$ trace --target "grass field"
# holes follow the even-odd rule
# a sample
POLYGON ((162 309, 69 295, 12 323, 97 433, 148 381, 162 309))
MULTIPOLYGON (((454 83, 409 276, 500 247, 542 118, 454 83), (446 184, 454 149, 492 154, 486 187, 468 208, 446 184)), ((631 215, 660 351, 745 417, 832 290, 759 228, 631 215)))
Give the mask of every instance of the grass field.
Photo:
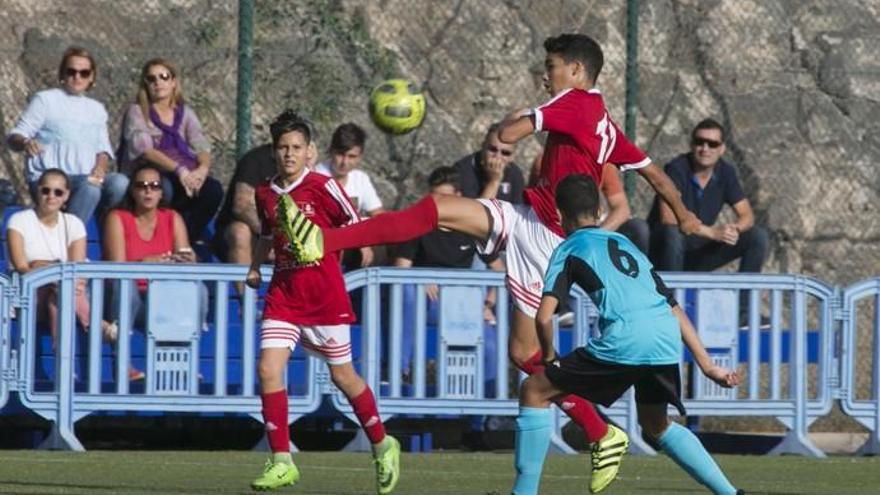
MULTIPOLYGON (((264 459, 263 454, 248 452, 205 452, 97 451, 82 453, 31 451, 0 451, 0 494, 232 494, 249 493, 248 482, 258 471, 264 459)), ((752 494, 826 494, 847 495, 880 493, 880 458, 835 457, 822 460, 813 460, 796 457, 718 456, 719 461, 734 482, 752 494)), ((433 453, 429 454, 405 454, 402 460, 403 477, 395 494, 436 495, 454 494, 481 495, 494 491, 507 495, 513 480, 511 453, 433 453)), ((274 493, 352 495, 373 493, 373 471, 368 454, 311 452, 294 455, 304 477, 298 485, 274 493)), ((605 493, 609 495, 640 494, 662 495, 707 493, 664 456, 654 458, 630 457, 625 459, 621 476, 605 493)), ((586 455, 574 456, 551 456, 545 467, 541 493, 561 495, 587 494, 586 455)))

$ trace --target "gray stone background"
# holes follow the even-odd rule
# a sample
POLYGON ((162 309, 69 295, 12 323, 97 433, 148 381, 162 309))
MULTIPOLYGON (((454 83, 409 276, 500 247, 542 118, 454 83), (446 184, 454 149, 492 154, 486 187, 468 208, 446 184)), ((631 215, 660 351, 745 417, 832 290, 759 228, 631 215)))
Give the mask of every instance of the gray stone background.
MULTIPOLYGON (((638 143, 661 165, 687 149, 689 131, 702 117, 716 117, 730 128, 729 159, 735 161, 759 220, 771 233, 772 245, 767 271, 809 274, 833 284, 848 284, 880 273, 880 227, 877 216, 880 145, 880 0, 642 0, 639 25, 638 143)), ((485 126, 512 109, 544 102, 540 81, 545 37, 565 31, 593 35, 604 47, 607 63, 599 82, 613 118, 624 121, 626 1, 564 0, 256 0, 253 105, 254 141, 267 140, 267 123, 286 106, 304 111, 318 123, 322 149, 336 124, 353 120, 370 132, 364 167, 372 174, 387 205, 397 209, 422 194, 424 178, 436 166, 448 164, 479 146, 485 126), (369 92, 380 80, 403 76, 424 85, 429 101, 423 127, 401 138, 385 135, 372 125, 366 111, 369 92)), ((117 140, 122 111, 134 98, 140 67, 147 59, 161 55, 179 63, 186 96, 214 143, 215 174, 225 182, 234 167, 238 1, 234 0, 0 0, 0 132, 11 128, 32 92, 54 85, 60 54, 70 44, 82 44, 98 57, 99 79, 91 95, 106 104, 111 116, 111 138, 117 140)), ((21 185, 23 161, 2 147, 0 174, 21 185)), ((860 394, 869 394, 870 340, 860 353, 860 394)), ((644 217, 653 196, 638 178, 633 210, 644 217)), ((518 163, 527 167, 540 145, 536 139, 520 145, 518 163)), ((847 421, 836 414, 819 429, 846 430, 847 421)), ((867 339, 869 325, 859 330, 867 339)))
MULTIPOLYGON (((880 62, 875 55, 880 43, 880 1, 643 0, 640 15, 639 85, 637 142, 661 165, 687 148, 688 132, 702 117, 713 116, 730 127, 729 158, 736 162, 749 197, 773 240, 767 271, 806 273, 840 285, 878 274, 880 252, 877 198, 880 176, 872 171, 880 154, 880 62)), ((265 141, 267 122, 284 107, 300 108, 318 122, 322 148, 336 124, 352 120, 370 131, 364 167, 375 176, 382 197, 391 208, 403 206, 423 192, 423 179, 434 166, 448 164, 479 145, 484 127, 514 108, 538 104, 547 98, 539 86, 545 36, 573 30, 594 36, 606 50, 606 66, 599 81, 612 116, 623 125, 626 1, 446 0, 257 0, 255 20, 254 140, 265 141), (403 76, 425 85, 429 107, 423 128, 403 137, 386 136, 371 124, 366 110, 369 91, 376 83, 389 76, 403 76)), ((234 162, 237 25, 237 0, 2 0, 0 17, 0 126, 9 130, 32 92, 56 84, 55 73, 61 52, 70 44, 82 44, 98 56, 100 74, 92 95, 106 104, 112 118, 111 138, 117 139, 122 110, 134 97, 140 65, 153 56, 169 57, 180 65, 186 95, 214 143, 217 176, 226 181, 234 162)), ((21 183, 23 160, 4 148, 0 153, 3 174, 21 183)), ((652 196, 639 178, 633 209, 645 216, 652 196)), ((518 162, 525 167, 537 152, 537 140, 520 147, 518 162)))

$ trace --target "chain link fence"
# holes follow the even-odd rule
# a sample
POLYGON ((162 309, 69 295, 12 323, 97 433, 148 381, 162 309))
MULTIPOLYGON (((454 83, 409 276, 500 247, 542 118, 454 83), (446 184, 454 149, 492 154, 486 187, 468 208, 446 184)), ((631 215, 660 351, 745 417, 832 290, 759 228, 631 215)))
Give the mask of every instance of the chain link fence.
MULTIPOLYGON (((872 172, 880 150, 879 118, 880 63, 871 55, 880 37, 880 6, 854 1, 692 1, 641 2, 638 11, 638 77, 636 141, 661 165, 687 150, 690 130, 701 118, 714 117, 729 129, 727 158, 735 163, 759 222, 770 231, 772 242, 767 271, 800 272, 843 284, 876 274, 880 253, 877 207, 878 175, 872 172)), ((322 148, 336 124, 352 120, 370 131, 365 168, 374 175, 386 204, 398 208, 424 192, 424 177, 436 166, 449 164, 479 147, 485 127, 511 110, 547 100, 541 85, 544 38, 563 32, 584 32, 596 37, 605 50, 606 64, 598 83, 613 117, 623 126, 626 83, 627 1, 501 1, 309 0, 301 2, 256 1, 254 20, 253 141, 267 140, 267 122, 285 106, 298 109, 317 121, 322 148), (366 108, 370 88, 392 75, 405 77, 422 84, 428 96, 428 115, 422 128, 400 138, 383 134, 370 123, 366 108)), ((214 144, 215 174, 225 181, 234 169, 238 1, 230 0, 107 2, 96 0, 38 1, 10 0, 0 21, 1 130, 10 130, 32 92, 54 85, 60 53, 70 44, 84 45, 97 55, 100 75, 91 95, 106 104, 111 117, 111 137, 117 141, 122 113, 134 99, 140 67, 149 57, 164 56, 180 65, 184 90, 214 144)), ((646 216, 654 194, 638 179, 631 200, 636 215, 646 216)), ((23 160, 5 149, 0 154, 5 175, 22 185, 23 160)), ((526 170, 541 146, 536 138, 521 144, 516 162, 526 170)))

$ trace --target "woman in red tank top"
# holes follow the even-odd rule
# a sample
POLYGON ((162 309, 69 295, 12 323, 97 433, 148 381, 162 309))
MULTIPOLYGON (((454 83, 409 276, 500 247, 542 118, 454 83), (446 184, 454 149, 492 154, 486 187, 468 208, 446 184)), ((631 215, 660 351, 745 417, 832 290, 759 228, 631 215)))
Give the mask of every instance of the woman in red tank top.
MULTIPOLYGON (((197 261, 190 245, 185 224, 179 213, 165 206, 161 184, 161 173, 153 164, 141 165, 134 173, 122 207, 109 212, 104 224, 103 253, 106 261, 161 263, 193 263, 197 261)), ((137 280, 138 291, 132 291, 132 313, 135 325, 143 326, 145 319, 145 306, 143 302, 147 287, 146 280, 137 280)), ((109 311, 112 320, 118 319, 119 307, 118 290, 113 290, 109 311)))

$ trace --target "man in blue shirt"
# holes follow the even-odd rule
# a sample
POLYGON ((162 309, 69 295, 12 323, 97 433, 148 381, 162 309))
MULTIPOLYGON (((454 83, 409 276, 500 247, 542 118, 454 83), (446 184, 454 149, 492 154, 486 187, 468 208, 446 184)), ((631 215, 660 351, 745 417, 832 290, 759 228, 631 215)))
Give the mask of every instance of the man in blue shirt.
POLYGON ((680 155, 666 165, 665 170, 680 191, 685 206, 705 224, 695 235, 685 236, 679 233, 676 220, 670 208, 657 198, 648 219, 651 226, 651 258, 659 271, 710 271, 740 257, 739 272, 760 272, 768 251, 768 238, 765 230, 754 225, 754 213, 738 179, 733 165, 721 158, 726 151, 724 127, 714 119, 704 119, 693 129, 691 137, 691 152, 680 155), (715 225, 724 204, 730 205, 736 215, 736 221, 732 223, 715 225))
MULTIPOLYGON (((570 175, 557 185, 556 202, 567 237, 553 252, 545 278, 544 292, 535 318, 546 370, 526 379, 522 385, 516 435, 516 482, 513 489, 515 495, 537 494, 543 461, 549 444, 551 417, 549 406, 552 398, 565 394, 576 394, 592 402, 609 406, 631 387, 635 386, 639 422, 644 432, 695 479, 716 494, 731 495, 742 493, 734 488, 697 438, 687 429, 667 419, 667 404, 673 404, 683 416, 685 412, 679 396, 680 384, 679 365, 682 339, 706 377, 725 387, 733 387, 739 383, 738 374, 714 365, 698 338, 694 328, 648 260, 625 236, 597 228, 599 202, 596 184, 586 175, 570 175), (553 315, 568 295, 573 284, 578 284, 598 307, 600 336, 562 358, 558 357, 553 345, 553 315)), ((625 433, 609 424, 617 443, 603 446, 602 455, 592 455, 591 493, 596 493, 604 489, 615 477, 596 476, 607 471, 615 474, 629 443, 625 433)))

